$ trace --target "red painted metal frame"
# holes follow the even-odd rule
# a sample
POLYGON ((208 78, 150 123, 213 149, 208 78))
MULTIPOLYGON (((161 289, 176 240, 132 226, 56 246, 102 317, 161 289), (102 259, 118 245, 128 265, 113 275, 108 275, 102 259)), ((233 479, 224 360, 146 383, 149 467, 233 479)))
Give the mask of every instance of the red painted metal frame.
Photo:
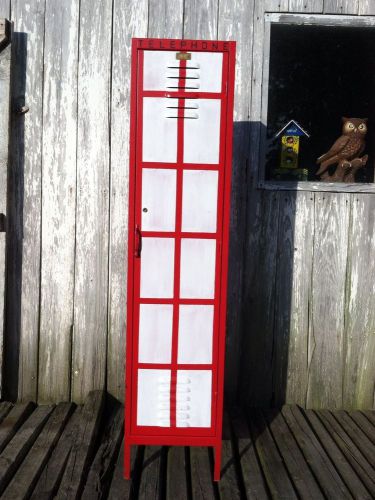
MULTIPOLYGON (((130 445, 150 444, 154 445, 211 446, 215 448, 214 480, 219 480, 220 475, 225 343, 227 286, 229 239, 230 196, 231 173, 235 57, 235 42, 183 40, 132 39, 131 83, 129 193, 128 272, 126 383, 124 467, 124 477, 130 478, 130 445), (184 120, 177 118, 177 162, 168 164, 141 162, 142 132, 142 98, 148 96, 177 98, 180 107, 182 98, 207 98, 222 99, 219 165, 183 164, 183 132, 184 120), (176 168, 177 180, 176 205, 176 226, 173 232, 142 231, 142 236, 167 237, 175 239, 174 281, 174 293, 172 299, 140 299, 140 260, 137 256, 136 228, 141 227, 141 173, 144 168, 176 168), (211 428, 176 427, 175 401, 177 361, 177 337, 179 304, 214 304, 214 338, 212 364, 189 365, 178 363, 178 369, 207 369, 212 371, 211 428), (198 51, 223 52, 222 92, 218 93, 175 91, 143 91, 143 56, 144 50, 198 51), (217 233, 189 233, 181 231, 182 178, 184 170, 193 169, 215 170, 219 173, 217 233), (215 299, 179 299, 180 252, 181 238, 216 239, 215 299), (138 363, 138 341, 139 303, 173 304, 172 349, 171 364, 138 363), (139 368, 163 368, 171 370, 171 427, 136 426, 137 372, 139 368)), ((184 76, 184 63, 178 75, 184 76)))

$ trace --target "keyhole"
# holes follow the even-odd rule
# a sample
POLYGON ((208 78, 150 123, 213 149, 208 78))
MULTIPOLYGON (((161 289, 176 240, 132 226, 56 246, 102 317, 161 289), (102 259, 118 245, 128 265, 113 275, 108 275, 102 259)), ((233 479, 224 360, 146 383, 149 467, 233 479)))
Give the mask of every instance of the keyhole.
POLYGON ((145 206, 143 209, 144 214, 145 213, 149 212, 148 211, 148 210, 145 206))

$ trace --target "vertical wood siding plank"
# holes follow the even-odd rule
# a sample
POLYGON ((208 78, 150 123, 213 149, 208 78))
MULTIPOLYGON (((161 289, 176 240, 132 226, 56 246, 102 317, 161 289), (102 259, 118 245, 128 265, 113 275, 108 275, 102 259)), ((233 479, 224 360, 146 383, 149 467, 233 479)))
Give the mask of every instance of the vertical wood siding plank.
POLYGON ((105 385, 107 338, 109 208, 109 151, 111 39, 112 17, 112 0, 82 0, 80 8, 80 29, 78 83, 78 122, 76 241, 73 345, 72 360, 72 385, 71 392, 73 401, 81 402, 91 389, 103 389, 105 385))
POLYGON ((182 38, 183 32, 183 0, 149 0, 149 14, 148 37, 161 38, 182 38))
POLYGON ((219 15, 218 38, 224 40, 237 40, 236 55, 236 69, 234 119, 231 203, 230 241, 229 254, 229 271, 227 323, 225 393, 231 397, 236 395, 238 376, 239 360, 241 349, 241 338, 242 318, 241 311, 243 284, 243 266, 246 224, 246 188, 250 143, 249 105, 251 98, 251 87, 253 28, 252 24, 254 4, 253 0, 240 0, 236 2, 229 0, 221 0, 219 6, 219 15), (244 29, 245 25, 249 29, 244 29))
POLYGON ((254 1, 251 87, 251 101, 249 106, 250 126, 250 142, 249 163, 247 175, 247 195, 245 255, 243 263, 244 286, 242 310, 243 318, 243 332, 241 342, 240 382, 239 386, 240 394, 253 406, 267 406, 271 404, 272 396, 272 354, 274 319, 274 291, 275 283, 279 194, 256 189, 261 159, 259 153, 260 137, 265 123, 261 122, 262 110, 262 91, 265 25, 264 20, 265 11, 282 11, 287 5, 275 0, 267 0, 267 2, 254 1))
POLYGON ((11 148, 10 152, 12 168, 9 174, 9 189, 11 194, 9 198, 9 217, 11 221, 11 228, 8 234, 7 307, 6 364, 4 376, 7 381, 7 396, 11 398, 18 397, 20 401, 36 400, 37 390, 40 273, 41 213, 41 176, 43 61, 44 35, 44 4, 38 0, 12 1, 11 12, 15 34, 12 46, 12 87, 13 105, 15 109, 26 104, 31 109, 26 115, 20 116, 14 113, 12 117, 11 132, 11 148), (18 366, 18 378, 16 372, 18 366))
POLYGON ((349 247, 347 283, 346 324, 346 355, 344 377, 344 408, 372 408, 374 403, 375 349, 375 265, 372 251, 375 247, 375 199, 373 195, 363 195, 353 194, 352 221, 349 236, 349 247))
POLYGON ((329 14, 352 14, 357 15, 359 12, 359 8, 360 0, 324 0, 324 13, 329 14))
POLYGON ((127 246, 129 159, 130 74, 131 44, 131 37, 143 37, 147 36, 148 10, 148 4, 147 0, 136 2, 129 0, 115 0, 113 16, 112 79, 111 120, 111 145, 110 224, 109 271, 108 330, 107 391, 118 399, 123 400, 124 396, 124 371, 126 315, 127 246))
POLYGON ((79 0, 49 0, 46 4, 45 22, 46 26, 44 60, 43 127, 42 176, 42 246, 41 269, 41 299, 39 351, 38 402, 67 401, 70 395, 71 328, 73 321, 74 253, 75 225, 76 169, 77 109, 78 26, 79 0))
POLYGON ((344 326, 346 273, 350 202, 349 194, 320 193, 315 195, 315 224, 314 247, 312 281, 312 297, 309 336, 309 374, 307 396, 307 408, 342 408, 343 396, 344 354, 344 326))
POLYGON ((218 17, 218 5, 219 0, 185 0, 184 7, 184 28, 183 37, 189 39, 200 39, 213 40, 217 39, 218 17))
POLYGON ((0 0, 0 19, 4 18, 6 19, 10 19, 11 15, 11 11, 10 0, 0 0))
POLYGON ((265 12, 288 12, 289 0, 264 0, 260 2, 256 0, 254 4, 259 3, 259 8, 265 12))
POLYGON ((245 277, 246 281, 246 288, 244 298, 244 330, 241 344, 242 350, 241 366, 242 364, 241 391, 249 405, 259 407, 270 407, 272 400, 272 368, 275 295, 276 261, 278 234, 279 200, 280 194, 264 191, 255 198, 256 204, 250 203, 250 209, 249 232, 246 249, 247 264, 245 277))
POLYGON ((289 0, 289 12, 308 12, 321 13, 323 10, 323 0, 289 0))
MULTIPOLYGON (((0 212, 7 217, 7 196, 8 174, 8 160, 10 109, 10 75, 11 53, 11 45, 9 45, 1 51, 0 56, 0 212)), ((3 354, 3 342, 5 311, 5 293, 6 271, 6 231, 0 234, 0 397, 2 393, 2 376, 3 354)))
POLYGON ((361 0, 359 3, 359 10, 358 14, 361 15, 375 15, 375 4, 374 0, 361 0))
POLYGON ((273 372, 273 389, 274 397, 273 406, 277 407, 285 403, 291 403, 305 406, 305 402, 307 386, 307 372, 308 360, 307 356, 309 313, 309 304, 311 289, 310 285, 312 268, 314 222, 314 194, 307 192, 281 194, 280 202, 280 215, 278 247, 277 273, 275 294, 276 298, 275 315, 274 349, 273 372))

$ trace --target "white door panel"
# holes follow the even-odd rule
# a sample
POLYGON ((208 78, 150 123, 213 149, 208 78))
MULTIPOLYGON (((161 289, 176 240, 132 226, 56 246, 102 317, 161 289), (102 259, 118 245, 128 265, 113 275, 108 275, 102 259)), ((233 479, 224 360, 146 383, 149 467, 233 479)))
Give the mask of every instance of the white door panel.
POLYGON ((143 237, 142 243, 141 266, 140 291, 140 296, 144 298, 173 298, 174 271, 174 238, 161 238, 143 237))
POLYGON ((168 51, 144 51, 143 90, 166 90, 167 76, 172 70, 172 72, 176 71, 178 77, 178 69, 170 69, 169 66, 178 66, 180 62, 176 60, 176 52, 168 51))
POLYGON ((177 427, 211 427, 211 403, 212 381, 212 372, 209 370, 178 370, 177 375, 177 394, 176 423, 177 427), (186 390, 179 392, 179 388, 186 390))
POLYGON ((140 304, 139 342, 138 362, 142 363, 171 363, 172 332, 173 310, 173 305, 153 304, 140 304))
POLYGON ((182 231, 191 232, 216 232, 217 224, 217 207, 218 185, 218 171, 185 170, 183 174, 183 190, 182 213, 182 231))
POLYGON ((177 120, 173 119, 167 118, 166 113, 167 107, 169 100, 165 98, 144 97, 143 102, 143 129, 142 150, 143 148, 142 158, 144 162, 154 162, 175 163, 177 158, 177 120))
MULTIPOLYGON (((219 158, 220 128, 221 101, 217 99, 200 99, 197 101, 199 106, 197 119, 189 119, 184 121, 184 162, 196 164, 219 164, 219 158)), ((186 100, 186 106, 190 101, 186 100)))
POLYGON ((191 364, 208 364, 212 363, 213 333, 214 307, 210 305, 180 305, 179 312, 179 327, 178 350, 178 363, 191 364))
POLYGON ((138 376, 137 409, 137 425, 142 426, 153 426, 170 427, 170 406, 169 399, 171 374, 170 370, 144 369, 138 369, 138 376))
POLYGON ((215 270, 216 248, 216 240, 206 239, 183 238, 181 241, 181 261, 180 284, 180 298, 214 299, 215 283, 215 270))
POLYGON ((176 192, 176 170, 170 169, 158 169, 142 168, 142 231, 175 231, 176 192))

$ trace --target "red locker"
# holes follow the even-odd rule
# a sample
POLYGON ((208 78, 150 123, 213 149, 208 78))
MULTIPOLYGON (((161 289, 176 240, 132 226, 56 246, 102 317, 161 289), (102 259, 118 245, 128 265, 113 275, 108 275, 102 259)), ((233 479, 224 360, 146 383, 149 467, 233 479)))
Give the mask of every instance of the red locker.
POLYGON ((228 255, 235 52, 235 42, 144 39, 133 39, 132 55, 130 148, 129 231, 125 435, 125 478, 130 476, 130 446, 138 444, 214 446, 215 450, 215 480, 219 480, 220 472, 228 255))

